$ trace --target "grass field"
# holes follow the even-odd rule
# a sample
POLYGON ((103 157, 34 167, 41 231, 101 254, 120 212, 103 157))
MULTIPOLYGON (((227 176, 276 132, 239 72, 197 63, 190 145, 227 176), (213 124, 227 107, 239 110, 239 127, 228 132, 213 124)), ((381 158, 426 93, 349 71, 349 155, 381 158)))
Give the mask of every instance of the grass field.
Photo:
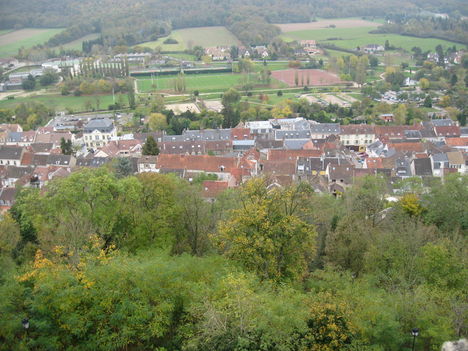
POLYGON ((169 57, 176 58, 181 60, 190 61, 195 61, 196 59, 197 58, 193 55, 182 53, 173 53, 168 55, 169 57))
POLYGON ((90 34, 80 38, 68 43, 62 45, 56 48, 62 47, 63 49, 70 50, 82 50, 82 42, 84 41, 97 39, 100 35, 101 34, 95 33, 94 34, 90 34))
MULTIPOLYGON (((211 74, 189 75, 185 76, 187 91, 199 90, 200 92, 223 91, 239 84, 242 77, 240 74, 224 73, 222 74, 211 74)), ((145 92, 161 90, 172 90, 172 85, 175 75, 165 76, 153 79, 153 84, 151 79, 138 79, 138 88, 140 92, 145 92)))
POLYGON ((370 44, 377 44, 384 45, 386 40, 393 46, 409 51, 415 46, 420 47, 423 51, 430 50, 434 51, 436 46, 440 44, 445 47, 456 45, 461 48, 463 45, 444 40, 428 38, 419 38, 394 34, 370 34, 369 31, 376 29, 373 27, 356 27, 354 28, 328 28, 305 30, 290 32, 281 35, 281 38, 286 41, 313 39, 321 43, 333 44, 344 49, 354 49, 358 46, 364 46, 370 44), (331 39, 338 39, 336 40, 329 40, 331 39))
POLYGON ((166 38, 161 38, 156 41, 147 42, 138 45, 153 48, 160 46, 162 51, 183 51, 190 47, 197 46, 198 45, 203 47, 240 45, 239 40, 229 31, 224 27, 216 26, 218 27, 204 27, 190 28, 175 30, 166 38), (178 44, 166 44, 162 43, 168 38, 172 38, 178 41, 178 44))
POLYGON ((301 23, 275 24, 285 33, 306 30, 314 30, 326 28, 330 27, 332 24, 336 28, 347 28, 370 27, 377 27, 381 25, 381 22, 365 20, 358 18, 342 18, 340 19, 321 19, 315 22, 301 23))
MULTIPOLYGON (((21 103, 34 102, 39 102, 56 111, 64 111, 68 109, 74 112, 82 112, 87 111, 86 105, 90 102, 93 108, 96 108, 97 104, 97 99, 99 99, 99 109, 107 109, 109 105, 113 104, 113 99, 112 95, 79 96, 80 97, 73 96, 51 95, 43 95, 41 96, 34 96, 21 98, 17 98, 10 100, 4 99, 0 101, 0 108, 11 108, 21 103)), ((114 96, 116 101, 123 100, 126 105, 128 102, 126 94, 122 94, 119 99, 119 95, 114 96)))
POLYGON ((19 49, 22 47, 26 48, 30 48, 36 45, 44 43, 50 38, 64 29, 35 29, 32 28, 28 29, 24 29, 11 31, 0 35, 0 58, 11 57, 17 54, 19 49))

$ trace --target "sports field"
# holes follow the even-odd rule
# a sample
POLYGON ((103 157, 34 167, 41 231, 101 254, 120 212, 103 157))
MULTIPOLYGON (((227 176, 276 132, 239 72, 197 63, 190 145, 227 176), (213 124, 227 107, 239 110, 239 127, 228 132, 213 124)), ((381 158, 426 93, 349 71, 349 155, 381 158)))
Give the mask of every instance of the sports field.
POLYGON ((161 47, 161 51, 183 51, 191 47, 199 45, 203 47, 240 45, 239 40, 229 31, 225 27, 219 26, 215 26, 213 27, 202 27, 181 29, 172 31, 168 37, 158 39, 157 41, 153 41, 140 44, 137 46, 144 46, 152 48, 161 47), (164 41, 169 38, 177 40, 179 44, 164 44, 164 41))
MULTIPOLYGON (((187 92, 198 90, 201 92, 221 92, 233 87, 238 87, 244 84, 244 81, 247 77, 240 74, 230 73, 221 73, 219 74, 189 74, 185 75, 186 89, 187 92)), ((171 76, 166 76, 138 79, 137 83, 139 92, 162 91, 172 91, 175 75, 169 75, 171 76)), ((261 84, 256 74, 251 74, 248 78, 250 83, 254 85, 261 84)), ((273 80, 272 84, 282 88, 285 84, 273 80)))
POLYGON ((0 57, 11 57, 17 54, 19 49, 22 47, 26 48, 30 48, 36 45, 45 43, 49 39, 56 34, 64 30, 60 28, 50 29, 38 29, 28 28, 30 29, 25 29, 10 31, 3 34, 0 33, 0 57))
MULTIPOLYGON (((113 104, 113 99, 112 95, 104 95, 82 96, 77 97, 75 96, 49 95, 41 95, 43 96, 20 97, 10 100, 6 99, 0 100, 0 108, 11 108, 23 102, 25 103, 30 102, 38 102, 43 104, 50 108, 55 109, 55 111, 63 111, 70 109, 74 112, 81 112, 88 111, 90 106, 95 109, 99 102, 99 109, 107 109, 109 105, 113 104)), ((116 93, 115 98, 116 103, 117 102, 122 99, 126 105, 128 102, 126 93, 120 97, 116 93)))
POLYGON ((370 34, 369 32, 375 29, 375 27, 355 27, 353 28, 328 28, 293 31, 282 34, 281 38, 286 41, 313 39, 321 43, 331 44, 346 49, 354 49, 359 46, 360 47, 370 44, 377 44, 384 45, 387 39, 391 46, 409 51, 416 46, 420 47, 423 51, 434 50, 436 46, 440 44, 445 47, 456 45, 460 47, 463 45, 444 40, 428 38, 420 38, 408 36, 404 36, 395 34, 370 34))

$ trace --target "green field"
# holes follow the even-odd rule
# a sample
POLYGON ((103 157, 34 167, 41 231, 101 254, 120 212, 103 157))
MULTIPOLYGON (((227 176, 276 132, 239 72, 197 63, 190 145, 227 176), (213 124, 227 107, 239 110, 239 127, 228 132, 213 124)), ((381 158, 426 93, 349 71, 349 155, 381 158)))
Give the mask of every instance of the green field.
POLYGON ((62 48, 66 50, 82 50, 82 42, 85 41, 97 39, 100 35, 101 34, 95 33, 94 34, 90 34, 70 42, 57 47, 55 48, 62 48))
POLYGON ((191 47, 199 45, 203 47, 240 45, 240 43, 234 35, 224 27, 216 26, 218 27, 202 27, 181 29, 172 31, 168 37, 157 39, 159 40, 143 43, 138 45, 152 48, 161 47, 162 52, 183 51, 191 47), (168 38, 171 38, 177 40, 179 44, 166 44, 162 43, 168 38))
MULTIPOLYGON (((89 101, 94 109, 97 105, 97 100, 99 100, 99 110, 107 110, 109 105, 113 104, 113 99, 112 95, 79 96, 80 97, 73 96, 51 95, 42 95, 40 96, 34 96, 21 98, 17 98, 10 100, 6 99, 0 100, 0 108, 12 108, 20 103, 35 102, 43 103, 45 105, 50 108, 55 109, 55 111, 64 111, 68 109, 74 112, 84 112, 89 110, 86 106, 89 101)), ((123 100, 126 105, 128 102, 126 94, 122 94, 119 99, 119 95, 115 95, 115 101, 123 100)))
POLYGON ((409 51, 416 46, 420 47, 423 51, 430 50, 434 51, 436 46, 440 44, 445 47, 456 45, 461 48, 463 45, 444 40, 428 38, 420 38, 407 36, 403 36, 395 34, 371 34, 368 32, 376 28, 368 27, 357 27, 355 28, 327 28, 289 32, 280 36, 285 41, 312 39, 316 40, 321 43, 332 44, 345 49, 354 49, 359 46, 361 47, 370 44, 377 44, 384 45, 387 39, 392 46, 409 51), (334 38, 339 40, 329 40, 334 38))
POLYGON ((62 31, 64 29, 33 29, 25 29, 10 31, 6 33, 2 34, 0 32, 0 58, 11 57, 15 56, 18 52, 21 47, 26 48, 30 48, 34 46, 39 44, 43 44, 49 39, 56 34, 62 31))
MULTIPOLYGON (((222 73, 218 74, 190 74, 185 75, 186 89, 187 93, 198 89, 201 92, 221 92, 227 90, 232 87, 240 87, 245 79, 244 75, 233 73, 222 73)), ((139 92, 162 91, 173 91, 173 81, 176 76, 171 74, 170 76, 154 77, 152 81, 151 78, 142 78, 137 80, 138 88, 139 92)), ((249 78, 249 83, 256 85, 260 85, 261 83, 258 79, 256 74, 251 74, 249 78)), ((276 87, 284 87, 285 85, 278 81, 272 79, 272 85, 276 87)))
POLYGON ((167 56, 174 58, 187 61, 195 61, 196 59, 197 58, 193 55, 182 53, 172 53, 174 54, 170 54, 167 56))

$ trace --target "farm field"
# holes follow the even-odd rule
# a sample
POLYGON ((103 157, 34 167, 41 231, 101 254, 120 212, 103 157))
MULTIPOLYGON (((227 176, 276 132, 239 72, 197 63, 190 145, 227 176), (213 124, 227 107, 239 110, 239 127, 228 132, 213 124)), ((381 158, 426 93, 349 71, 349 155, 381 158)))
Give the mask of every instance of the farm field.
POLYGON ((81 50, 82 48, 82 42, 85 41, 97 39, 100 35, 101 34, 95 33, 94 34, 90 34, 70 42, 59 46, 55 48, 60 48, 60 47, 67 50, 81 50))
POLYGON ((17 54, 19 49, 22 47, 26 48, 30 48, 36 45, 44 43, 50 38, 64 29, 59 28, 51 29, 38 29, 28 28, 30 29, 25 29, 10 31, 6 33, 0 35, 0 58, 11 57, 17 54))
MULTIPOLYGON (((43 104, 50 108, 52 108, 56 111, 64 111, 68 109, 74 112, 84 112, 90 109, 85 107, 91 103, 92 107, 96 108, 98 98, 99 100, 99 108, 107 110, 109 105, 113 104, 113 99, 112 95, 75 96, 49 95, 40 95, 38 96, 34 96, 21 98, 17 98, 10 100, 6 99, 0 100, 0 108, 11 108, 21 103, 38 102, 43 104)), ((116 102, 123 99, 124 103, 128 103, 127 96, 126 94, 121 94, 121 98, 117 93, 115 97, 116 102)))
POLYGON ((440 44, 445 47, 456 45, 460 47, 463 45, 444 40, 429 38, 420 38, 408 36, 403 36, 395 34, 369 34, 376 27, 356 27, 352 28, 327 28, 295 31, 286 33, 279 36, 286 41, 313 39, 321 43, 332 44, 345 49, 354 49, 359 46, 364 46, 370 44, 377 44, 384 45, 387 39, 392 46, 409 51, 415 46, 420 47, 423 51, 434 50, 436 46, 440 44))
POLYGON ((381 23, 373 21, 366 20, 355 18, 345 18, 341 19, 325 19, 319 20, 315 22, 302 23, 298 23, 276 24, 284 33, 291 32, 306 30, 312 30, 323 29, 333 25, 337 28, 346 28, 369 27, 377 27, 381 25, 381 23))
POLYGON ((215 26, 213 27, 204 27, 190 28, 175 30, 167 37, 158 39, 159 40, 138 44, 138 46, 142 46, 149 47, 153 49, 160 46, 162 51, 183 51, 187 49, 191 46, 193 47, 198 45, 203 47, 240 45, 239 40, 229 31, 225 27, 219 26, 215 26), (164 44, 163 42, 169 38, 177 40, 179 44, 164 44))
MULTIPOLYGON (((187 92, 198 90, 201 92, 219 92, 227 90, 232 87, 240 85, 244 75, 229 73, 213 74, 185 75, 186 88, 187 92)), ((158 78, 154 77, 153 81, 149 78, 138 79, 137 83, 139 92, 161 91, 171 91, 172 89, 173 80, 176 76, 174 74, 170 76, 163 76, 158 78)), ((251 75, 250 82, 254 84, 261 84, 257 79, 256 75, 251 75)), ((286 85, 279 82, 274 82, 277 86, 282 87, 286 85)))

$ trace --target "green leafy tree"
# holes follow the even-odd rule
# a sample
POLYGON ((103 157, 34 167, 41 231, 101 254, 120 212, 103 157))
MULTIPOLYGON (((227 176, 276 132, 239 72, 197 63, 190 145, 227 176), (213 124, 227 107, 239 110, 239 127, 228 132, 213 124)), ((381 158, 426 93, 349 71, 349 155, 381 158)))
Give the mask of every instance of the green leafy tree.
POLYGON ((302 186, 289 188, 285 190, 276 189, 266 190, 266 178, 258 178, 248 182, 242 189, 242 208, 233 211, 229 219, 220 223, 218 232, 213 238, 220 251, 225 255, 242 263, 246 268, 255 272, 263 279, 281 280, 286 279, 300 279, 306 274, 308 265, 315 250, 314 240, 316 235, 315 228, 298 217, 301 206, 300 199, 310 190, 302 186))
POLYGON ((154 137, 150 136, 148 136, 142 149, 142 154, 145 155, 158 155, 160 151, 156 141, 155 141, 154 137))
POLYGON ((28 77, 24 80, 23 80, 22 84, 22 88, 25 90, 34 90, 34 89, 36 85, 36 80, 32 75, 28 75, 28 77))
POLYGON ((60 146, 62 154, 66 155, 70 155, 73 153, 73 149, 71 140, 66 140, 62 137, 61 139, 60 146))
POLYGON ((240 119, 239 104, 241 97, 240 93, 234 88, 230 88, 229 90, 224 93, 222 99, 222 103, 224 107, 223 112, 224 117, 223 126, 229 128, 233 128, 238 124, 240 119))
POLYGON ((121 178, 129 176, 133 174, 133 167, 131 162, 129 158, 125 157, 121 157, 116 160, 115 167, 115 172, 118 178, 121 178))

